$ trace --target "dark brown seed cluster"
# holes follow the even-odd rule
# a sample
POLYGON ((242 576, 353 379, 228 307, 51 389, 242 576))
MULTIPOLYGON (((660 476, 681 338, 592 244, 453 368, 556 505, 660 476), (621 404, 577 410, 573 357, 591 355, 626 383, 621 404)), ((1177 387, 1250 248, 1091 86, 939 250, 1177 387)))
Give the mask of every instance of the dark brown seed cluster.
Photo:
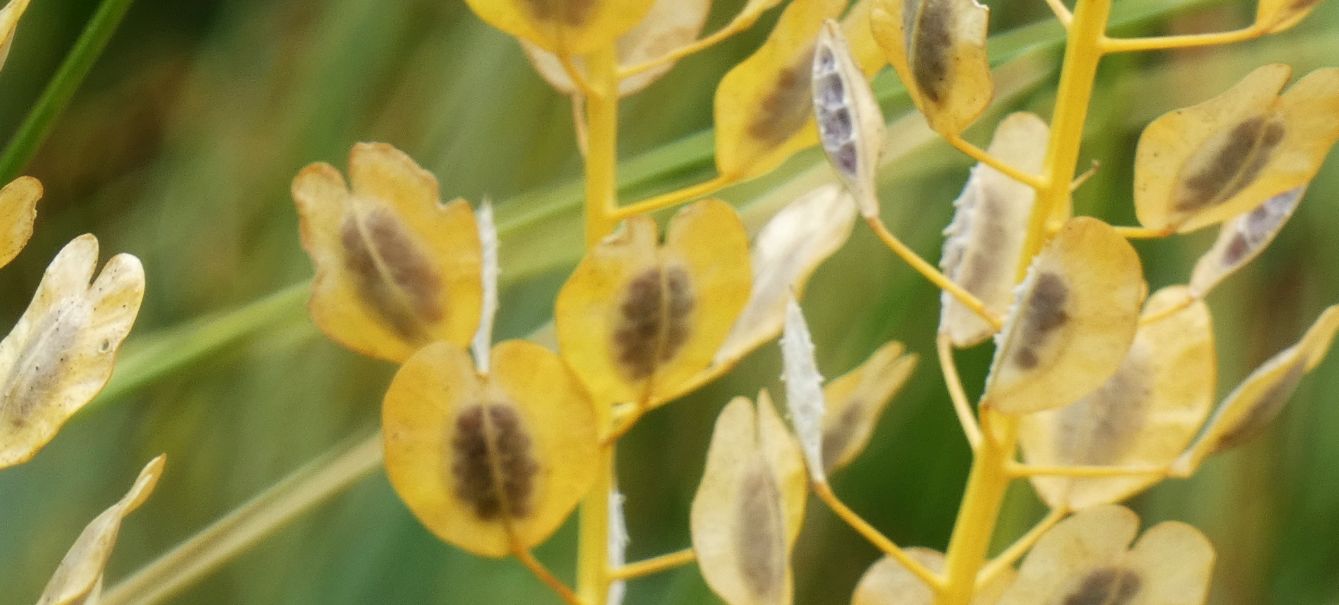
POLYGON ((780 72, 772 86, 772 90, 765 96, 747 129, 748 136, 763 146, 779 145, 801 129, 809 120, 813 110, 811 90, 813 49, 798 58, 796 62, 780 72))
POLYGON ((1112 377, 1097 390, 1075 403, 1060 410, 1055 434, 1057 453, 1067 463, 1090 465, 1112 464, 1128 452, 1133 443, 1133 437, 1144 427, 1152 393, 1153 370, 1149 365, 1148 355, 1143 353, 1142 348, 1134 348, 1112 377))
POLYGON ((864 416, 864 402, 860 400, 854 400, 849 402, 836 421, 825 429, 822 436, 821 450, 822 460, 825 471, 830 471, 838 460, 841 455, 855 438, 864 416))
POLYGON ((696 305, 689 275, 680 267, 670 267, 664 270, 657 267, 645 271, 630 281, 619 309, 622 320, 614 334, 615 348, 620 368, 629 379, 636 380, 647 378, 654 373, 658 365, 671 359, 677 354, 690 335, 690 317, 696 305))
POLYGON ((918 88, 924 98, 935 104, 942 104, 951 86, 951 62, 953 47, 952 30, 954 18, 954 8, 949 0, 904 0, 904 31, 906 36, 908 61, 918 88))
POLYGON ((782 586, 785 575, 785 526, 780 504, 780 492, 764 461, 758 459, 745 473, 741 480, 735 520, 735 541, 738 548, 737 563, 744 583, 760 602, 775 602, 774 597, 782 586))
POLYGON ((1070 290, 1061 277, 1053 273, 1044 272, 1039 274, 1029 293, 1022 314, 1021 338, 1022 344, 1013 357, 1013 362, 1022 369, 1030 369, 1036 367, 1039 362, 1035 348, 1043 345, 1053 332, 1068 322, 1070 318, 1065 309, 1070 290))
POLYGON ((1064 605, 1126 605, 1132 602, 1142 588, 1142 580, 1134 571, 1119 567, 1103 567, 1090 572, 1084 579, 1076 591, 1067 596, 1063 602, 1064 605))
POLYGON ((476 516, 483 521, 498 520, 504 513, 514 519, 526 518, 532 512, 536 478, 540 468, 532 453, 532 443, 522 419, 510 404, 493 402, 474 405, 461 411, 448 431, 451 436, 448 455, 450 473, 455 495, 472 507, 476 516))
POLYGON ((524 0, 524 3, 537 20, 547 22, 557 20, 566 25, 575 27, 582 26, 590 17, 596 0, 524 0))
POLYGON ((1281 378, 1266 390, 1253 402, 1249 403, 1249 412, 1237 425, 1234 429, 1223 434, 1218 440, 1217 449, 1228 449, 1241 444, 1260 434, 1266 425, 1279 415, 1283 408, 1296 390, 1306 370, 1303 360, 1297 360, 1289 367, 1281 378))
POLYGON ((1272 158, 1273 153, 1286 134, 1285 126, 1278 120, 1262 115, 1245 120, 1232 129, 1221 142, 1215 141, 1197 154, 1190 164, 1202 167, 1184 181, 1175 205, 1176 210, 1187 212, 1218 205, 1240 192, 1252 183, 1272 158), (1212 154, 1200 162, 1198 155, 1212 154))
POLYGON ((427 256, 416 244, 398 219, 386 212, 377 210, 363 216, 349 215, 342 224, 340 234, 346 269, 353 275, 355 288, 365 304, 399 335, 415 341, 423 339, 422 323, 439 321, 444 313, 441 297, 442 280, 427 256))

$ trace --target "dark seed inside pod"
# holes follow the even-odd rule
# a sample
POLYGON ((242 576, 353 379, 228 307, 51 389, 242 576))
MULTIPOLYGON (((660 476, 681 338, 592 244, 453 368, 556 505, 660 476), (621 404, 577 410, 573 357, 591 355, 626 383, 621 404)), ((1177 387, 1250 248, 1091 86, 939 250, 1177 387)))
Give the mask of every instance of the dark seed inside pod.
POLYGON ((540 468, 532 453, 532 441, 519 413, 509 403, 485 402, 466 408, 459 413, 448 433, 453 435, 449 443, 448 466, 455 495, 469 505, 480 520, 489 521, 500 519, 504 513, 515 519, 525 518, 532 513, 536 478, 540 468))
POLYGON ((1281 121, 1262 115, 1245 120, 1226 133, 1210 140, 1186 165, 1195 167, 1195 172, 1183 181, 1174 207, 1179 211, 1188 212, 1218 205, 1229 199, 1253 183, 1270 160, 1287 132, 1281 121))
POLYGON ((1039 362, 1035 348, 1041 346, 1055 331, 1068 322, 1070 318, 1065 308, 1070 290, 1061 277, 1053 273, 1043 272, 1038 275, 1033 286, 1029 291, 1021 319, 1021 346, 1014 355, 1013 362, 1022 369, 1030 369, 1036 367, 1039 362))
POLYGON ((1260 434, 1268 423, 1278 416, 1299 385, 1306 370, 1303 360, 1298 360, 1278 379, 1252 402, 1248 403, 1249 411, 1232 429, 1221 435, 1216 446, 1219 450, 1228 449, 1241 444, 1260 434))
POLYGON ((1136 436, 1145 426, 1152 393, 1152 373, 1146 348, 1137 343, 1115 374, 1095 391, 1077 402, 1058 411, 1055 435, 1057 452, 1061 461, 1074 464, 1091 465, 1113 464, 1128 452, 1136 436))
POLYGON ((629 282, 619 309, 621 321, 614 333, 614 345, 619 367, 629 379, 637 380, 646 378, 653 374, 659 364, 670 360, 678 353, 691 334, 691 317, 696 304, 688 274, 681 267, 671 267, 663 271, 657 267, 643 272, 629 282))
POLYGON ((830 471, 846 449, 855 439, 864 417, 864 401, 854 400, 848 403, 836 420, 827 426, 823 432, 821 449, 823 466, 825 471, 830 471))
POLYGON ((440 296, 442 281, 428 257, 413 240, 407 230, 396 217, 386 212, 377 210, 360 217, 351 213, 341 225, 340 234, 345 266, 352 276, 355 289, 368 308, 399 335, 416 342, 423 339, 422 323, 439 321, 445 314, 440 296))
POLYGON ((1076 591, 1068 595, 1063 602, 1064 605, 1127 605, 1135 599, 1142 587, 1142 580, 1134 571, 1119 567, 1104 567, 1092 571, 1085 577, 1076 591))
POLYGON ((587 22, 595 5, 595 0, 524 0, 524 3, 536 20, 548 22, 556 20, 568 26, 581 26, 587 22))
POLYGON ((765 96, 747 129, 748 136, 763 145, 779 145, 801 129, 809 119, 813 111, 811 90, 813 50, 811 49, 778 75, 772 84, 770 92, 765 96))
POLYGON ((946 0, 904 0, 904 29, 906 36, 908 61, 918 89, 923 97, 935 104, 942 103, 948 95, 951 84, 951 64, 953 53, 953 40, 952 33, 954 14, 952 3, 946 0))
POLYGON ((780 505, 780 492, 765 462, 757 460, 751 464, 741 480, 735 525, 735 538, 738 551, 737 565, 745 584, 757 598, 757 602, 774 602, 784 583, 786 562, 785 531, 784 518, 780 505))

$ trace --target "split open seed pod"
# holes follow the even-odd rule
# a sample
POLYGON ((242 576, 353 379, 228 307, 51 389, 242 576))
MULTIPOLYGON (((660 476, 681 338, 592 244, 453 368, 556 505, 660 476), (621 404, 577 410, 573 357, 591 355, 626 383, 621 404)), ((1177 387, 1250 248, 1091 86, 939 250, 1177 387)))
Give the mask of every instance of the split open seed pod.
POLYGON ((11 182, 0 189, 0 267, 4 267, 17 256, 31 237, 36 216, 36 205, 43 193, 43 188, 37 179, 24 176, 11 182))
MULTIPOLYGON (((1020 442, 1026 462, 1046 466, 1168 466, 1183 451, 1203 425, 1212 405, 1216 380, 1216 357, 1209 309, 1203 301, 1192 298, 1186 286, 1170 286, 1152 295, 1142 315, 1149 320, 1141 325, 1122 365, 1101 387, 1071 405, 1020 417, 1020 442)), ((1124 500, 1161 480, 1153 474, 1141 476, 1090 478, 1035 476, 1031 482, 1047 505, 1073 510, 1124 500)))
POLYGON ((653 5, 653 0, 465 0, 470 9, 483 21, 509 35, 532 43, 549 52, 571 56, 586 54, 613 42, 641 21, 653 5))
POLYGON ((845 374, 827 383, 824 388, 825 412, 822 423, 822 459, 826 472, 830 473, 852 462, 868 445, 879 419, 889 403, 910 377, 918 361, 918 356, 907 352, 901 342, 890 341, 879 348, 857 367, 845 374))
POLYGON ((1068 405, 1101 386, 1119 368, 1134 338, 1140 306, 1146 291, 1139 258, 1128 242, 1105 223, 1089 217, 1077 217, 1066 222, 1054 239, 1037 255, 1016 294, 1016 300, 997 339, 997 347, 982 402, 1005 414, 1023 414, 1068 405))
POLYGON ((813 101, 821 145, 836 173, 855 198, 864 217, 877 217, 879 213, 876 178, 879 156, 884 143, 885 126, 883 116, 870 86, 852 54, 837 22, 828 19, 820 32, 814 55, 812 81, 813 101))
POLYGON ((663 246, 658 243, 656 223, 648 217, 636 217, 588 252, 559 293, 555 306, 555 322, 562 355, 584 382, 599 405, 628 402, 649 403, 660 400, 708 366, 749 297, 750 275, 747 235, 737 213, 726 203, 709 199, 683 209, 670 221, 663 246))
POLYGON ((1191 275, 1190 286, 1197 296, 1204 297, 1220 282, 1260 254, 1273 240, 1296 210, 1305 192, 1305 187, 1300 187, 1269 198, 1253 210, 1224 223, 1214 244, 1197 262, 1191 275))
POLYGON ((116 353, 136 318, 144 293, 144 271, 138 259, 125 253, 111 257, 94 280, 98 258, 98 241, 93 235, 85 234, 68 243, 49 265, 33 299, 23 316, 0 344, 0 469, 27 461, 55 436, 65 422, 99 393, 112 373, 116 353))
POLYGON ((1139 518, 1128 509, 1113 504, 1088 509, 1060 522, 1046 533, 1029 553, 1020 568, 1016 580, 999 601, 998 605, 1076 604, 1141 605, 1202 605, 1206 599, 1215 554, 1212 546, 1198 530, 1184 523, 1164 522, 1146 530, 1131 547, 1139 528, 1139 518))
POLYGON ((905 85, 912 99, 935 131, 945 134, 959 134, 974 122, 988 106, 994 93, 986 45, 989 9, 973 0, 875 0, 872 15, 873 32, 886 57, 905 85))
MULTIPOLYGON (((927 585, 892 557, 884 556, 868 568, 859 581, 850 605, 936 605, 936 594, 933 588, 927 585)), ((972 605, 991 605, 998 601, 1002 593, 1013 581, 1015 575, 1012 569, 1007 569, 997 575, 986 585, 977 590, 971 601, 972 605)), ((946 564, 943 553, 927 548, 913 547, 905 550, 910 557, 932 571, 941 572, 946 564)))
POLYGON ((701 483, 692 502, 691 519, 692 542, 703 577, 714 592, 730 605, 788 605, 793 599, 793 580, 790 555, 802 523, 807 490, 802 452, 764 392, 759 395, 757 408, 747 398, 738 397, 725 406, 716 422, 701 483))
POLYGON ((1312 179, 1339 135, 1339 68, 1316 69, 1282 93, 1293 71, 1287 65, 1273 64, 1256 69, 1225 93, 1195 106, 1170 112, 1151 123, 1141 135, 1135 159, 1135 203, 1138 220, 1146 227, 1186 232, 1237 217, 1275 196, 1303 186, 1312 179))
POLYGON ((466 202, 458 199, 444 206, 440 203, 437 180, 404 153, 385 143, 359 143, 352 148, 349 161, 351 189, 337 170, 325 162, 309 165, 296 176, 291 188, 299 213, 302 243, 317 269, 309 306, 314 322, 328 337, 358 353, 400 363, 421 346, 439 340, 463 346, 469 343, 480 321, 482 290, 480 272, 481 245, 473 213, 466 202))
POLYGON ((581 386, 556 353, 526 341, 504 341, 492 349, 490 374, 478 374, 465 348, 437 342, 418 351, 399 369, 386 395, 382 415, 387 474, 393 487, 417 518, 440 539, 481 556, 498 557, 542 543, 552 534, 588 491, 598 471, 590 462, 599 451, 595 410, 581 386))

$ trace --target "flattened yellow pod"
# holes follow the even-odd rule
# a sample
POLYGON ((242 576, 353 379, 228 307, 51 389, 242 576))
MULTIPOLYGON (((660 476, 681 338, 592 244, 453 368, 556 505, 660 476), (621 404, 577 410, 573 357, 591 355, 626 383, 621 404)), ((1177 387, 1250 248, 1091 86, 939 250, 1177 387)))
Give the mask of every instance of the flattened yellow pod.
POLYGON ((38 605, 72 605, 97 603, 101 589, 104 569, 116 542, 121 523, 125 517, 138 508, 151 494, 162 472, 165 461, 165 455, 159 455, 145 466, 130 489, 122 499, 107 509, 88 524, 62 560, 38 601, 38 605))
POLYGON ((555 322, 562 355, 584 382, 598 404, 657 401, 708 366, 749 297, 750 272, 746 231, 730 205, 710 199, 683 209, 671 220, 663 247, 656 244, 656 223, 646 216, 628 220, 622 229, 588 252, 559 293, 555 306, 555 322))
POLYGON ((117 350, 128 333, 139 310, 144 291, 144 272, 138 259, 123 253, 110 258, 97 278, 93 279, 98 258, 98 244, 95 237, 86 233, 67 244, 48 267, 30 305, 0 347, 0 469, 27 461, 55 436, 63 424, 103 388, 111 374, 117 350))
POLYGON ((490 375, 478 375, 465 349, 446 343, 433 343, 414 354, 400 369, 386 393, 382 417, 387 473, 393 487, 417 518, 440 539, 481 556, 498 557, 542 543, 554 532, 589 489, 597 471, 591 463, 599 449, 593 405, 558 355, 527 341, 505 341, 492 348, 490 375))
POLYGON ((1278 416, 1306 373, 1314 369, 1325 357, 1339 328, 1339 305, 1328 307, 1296 344, 1276 354, 1254 371, 1224 399, 1209 421, 1202 435, 1174 464, 1173 471, 1179 474, 1189 474, 1209 455, 1237 446, 1260 434, 1268 424, 1278 416))
POLYGON ((322 162, 307 166, 295 178, 291 188, 299 213, 302 243, 317 270, 309 306, 314 322, 329 338, 358 353, 400 363, 421 346, 438 340, 464 346, 470 341, 480 321, 482 299, 480 238, 472 211, 462 199, 441 205, 435 178, 394 146, 377 143, 358 143, 349 154, 351 190, 335 168, 322 162))
POLYGON ((919 358, 914 354, 907 354, 901 342, 891 341, 882 346, 859 366, 824 386, 825 411, 822 426, 822 459, 826 472, 831 472, 850 463, 860 454, 869 442, 882 412, 911 375, 919 358))
POLYGON ((721 176, 731 180, 740 180, 757 176, 773 169, 797 151, 817 142, 810 89, 815 38, 825 19, 836 18, 845 6, 845 0, 793 0, 783 13, 765 43, 752 55, 731 69, 721 80, 714 97, 715 145, 717 169, 721 176))
POLYGON ((1291 67, 1275 64, 1258 68, 1225 93, 1203 103, 1163 115, 1145 129, 1138 144, 1135 166, 1135 205, 1139 222, 1147 227, 1185 232, 1227 220, 1249 211, 1270 198, 1307 184, 1314 176, 1339 134, 1339 68, 1317 69, 1300 80, 1285 93, 1279 94, 1291 75, 1291 67))
POLYGON ((873 32, 886 57, 905 85, 912 99, 935 131, 945 134, 959 134, 979 117, 989 104, 994 92, 986 46, 989 9, 973 0, 875 0, 872 16, 873 32))
POLYGON ((30 0, 11 0, 0 12, 0 68, 4 65, 9 53, 19 20, 27 8, 30 0))
MULTIPOLYGON (((891 557, 885 555, 868 568, 859 581, 850 605, 935 605, 935 591, 891 557)), ((1015 575, 1012 569, 1007 569, 994 577, 990 583, 978 590, 971 601, 972 605, 991 605, 997 601, 1002 593, 1013 581, 1015 575)), ((934 572, 942 571, 945 564, 944 554, 931 549, 920 547, 905 548, 909 556, 934 572)))
POLYGON ((650 10, 653 0, 465 0, 467 4, 480 19, 511 36, 533 43, 550 52, 572 56, 586 54, 614 41, 637 24, 650 10))
POLYGON ((0 267, 7 265, 23 248, 31 237, 36 214, 36 205, 43 193, 42 185, 36 178, 23 176, 0 188, 0 267))
POLYGON ((1215 553, 1212 546, 1198 530, 1184 523, 1165 522, 1148 529, 1131 548, 1130 544, 1138 531, 1139 519, 1133 512, 1121 506, 1103 505, 1082 511, 1060 522, 1042 537, 1023 562, 1016 580, 999 601, 997 605, 1018 605, 1098 603, 1105 605, 1201 605, 1206 601, 1215 553))
POLYGON ((1260 254, 1273 240, 1296 210, 1305 192, 1306 187, 1299 187, 1270 198, 1253 210, 1224 223, 1214 244, 1197 262, 1191 275, 1190 286, 1197 296, 1204 297, 1220 282, 1260 254))
MULTIPOLYGON (((1156 292, 1147 303, 1143 316, 1152 320, 1140 326, 1123 364, 1101 387, 1069 406, 1020 417, 1020 444, 1028 463, 1049 466, 1075 465, 1154 466, 1170 464, 1196 435, 1208 414, 1213 401, 1216 378, 1216 359, 1209 308, 1199 299, 1167 316, 1169 310, 1184 304, 1190 295, 1186 286, 1172 286, 1156 292)), ((1158 482, 1157 476, 1096 478, 1032 477, 1032 483, 1043 500, 1050 506, 1076 510, 1095 505, 1121 501, 1158 482)))
POLYGON ((1256 22, 1264 25, 1269 33, 1277 33, 1290 28, 1301 22, 1308 15, 1320 4, 1322 0, 1258 0, 1256 22))
POLYGON ((1139 258, 1129 243, 1107 224, 1087 216, 1070 219, 1041 253, 1035 258, 997 341, 997 347, 982 402, 1006 414, 1023 414, 1066 405, 1095 390, 1113 374, 1124 359, 1135 334, 1139 309, 1146 291, 1139 258))
POLYGON ((872 11, 875 0, 856 0, 841 23, 842 32, 847 41, 854 59, 860 70, 868 78, 874 77, 887 63, 882 50, 872 34, 872 11))
POLYGON ((712 590, 730 605, 780 605, 793 601, 793 576, 789 558, 801 525, 807 493, 803 455, 764 392, 759 397, 757 409, 743 396, 732 400, 722 411, 715 426, 702 479, 691 506, 691 539, 703 577, 712 590))

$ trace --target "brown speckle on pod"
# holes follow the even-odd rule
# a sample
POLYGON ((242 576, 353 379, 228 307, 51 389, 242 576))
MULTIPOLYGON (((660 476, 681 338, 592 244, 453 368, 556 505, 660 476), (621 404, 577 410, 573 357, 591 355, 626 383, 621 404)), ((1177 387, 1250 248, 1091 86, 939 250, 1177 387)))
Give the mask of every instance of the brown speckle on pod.
POLYGON ((530 514, 539 466, 533 455, 531 439, 521 417, 509 403, 485 402, 463 409, 456 417, 449 431, 453 436, 449 442, 449 483, 453 485, 455 495, 469 504, 478 518, 485 521, 497 520, 505 515, 510 518, 524 518, 530 514))
POLYGON ((350 214, 340 226, 340 239, 344 253, 344 264, 353 276, 356 290, 363 302, 397 333, 406 339, 417 340, 422 339, 422 323, 439 321, 445 314, 440 296, 442 281, 428 257, 413 240, 405 227, 392 215, 383 211, 374 211, 362 216, 350 214))

